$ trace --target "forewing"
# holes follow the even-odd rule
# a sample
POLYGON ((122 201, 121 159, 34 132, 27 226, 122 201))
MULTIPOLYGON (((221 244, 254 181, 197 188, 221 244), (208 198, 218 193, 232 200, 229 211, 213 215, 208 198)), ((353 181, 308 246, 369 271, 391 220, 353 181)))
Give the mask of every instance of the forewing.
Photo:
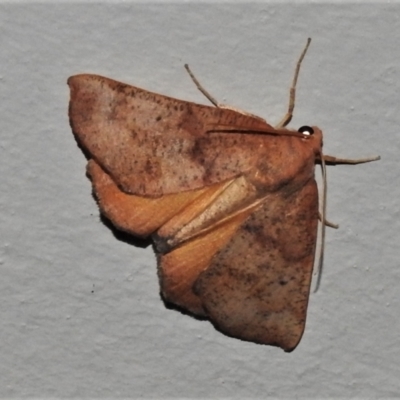
POLYGON ((305 186, 294 192, 282 191, 267 197, 261 206, 249 216, 226 245, 214 256, 209 267, 201 273, 194 286, 195 292, 200 298, 207 315, 220 330, 231 336, 254 342, 278 346, 287 351, 293 350, 297 345, 304 331, 316 243, 318 215, 318 196, 315 180, 311 179, 305 186))
POLYGON ((70 123, 77 139, 91 159, 92 158, 106 171, 124 192, 149 197, 155 197, 178 192, 197 189, 230 179, 250 170, 256 170, 260 149, 266 144, 263 135, 220 132, 209 132, 214 127, 234 127, 252 130, 274 129, 260 118, 228 109, 205 106, 171 98, 150 92, 95 75, 76 75, 67 80, 71 90, 71 96, 69 109, 70 123))

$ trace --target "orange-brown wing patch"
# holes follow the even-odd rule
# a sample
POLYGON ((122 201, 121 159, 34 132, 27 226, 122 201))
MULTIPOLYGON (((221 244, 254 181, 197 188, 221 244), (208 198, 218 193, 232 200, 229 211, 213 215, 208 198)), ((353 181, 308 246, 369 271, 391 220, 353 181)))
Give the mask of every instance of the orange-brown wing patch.
POLYGON ((92 182, 94 191, 101 211, 107 218, 111 220, 115 227, 119 229, 139 237, 146 237, 154 232, 202 194, 210 188, 205 188, 194 191, 178 193, 157 198, 148 198, 127 194, 121 191, 111 178, 94 160, 90 160, 88 164, 87 170, 92 182))
MULTIPOLYGON (((124 192, 149 197, 155 197, 167 194, 197 189, 234 178, 246 171, 257 171, 259 161, 264 157, 260 152, 266 147, 265 135, 219 132, 208 132, 211 127, 234 126, 251 130, 275 129, 260 118, 243 114, 233 110, 200 105, 167 97, 114 81, 110 79, 94 75, 76 75, 67 80, 71 90, 69 113, 71 126, 78 141, 89 154, 112 178, 124 192)), ((278 138, 270 138, 275 143, 278 138)))
POLYGON ((313 179, 297 191, 285 196, 282 191, 267 197, 264 203, 249 216, 230 240, 212 260, 209 267, 199 276, 194 287, 210 320, 222 331, 228 335, 253 342, 278 346, 287 351, 293 350, 300 340, 304 330, 316 242, 318 214, 318 198, 315 180, 313 179))

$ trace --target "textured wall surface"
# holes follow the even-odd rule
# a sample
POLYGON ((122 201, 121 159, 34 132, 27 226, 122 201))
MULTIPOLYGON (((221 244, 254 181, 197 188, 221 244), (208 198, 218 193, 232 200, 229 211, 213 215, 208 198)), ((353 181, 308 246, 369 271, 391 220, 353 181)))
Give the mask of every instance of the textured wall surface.
POLYGON ((400 60, 400 4, 358 4, 290 3, 139 4, 128 2, 96 4, 19 3, 0 5, 0 152, 0 397, 219 398, 387 398, 400 396, 400 296, 399 240, 400 60), (96 73, 175 97, 207 104, 182 67, 188 62, 204 86, 220 101, 259 115, 273 124, 282 118, 296 61, 308 36, 314 38, 300 74, 295 116, 290 126, 317 125, 324 131, 325 153, 348 158, 380 154, 383 160, 366 165, 329 167, 328 219, 340 224, 340 229, 327 231, 324 271, 320 292, 311 295, 307 325, 301 344, 293 353, 228 338, 215 330, 210 324, 165 308, 159 297, 155 257, 150 246, 134 246, 116 235, 101 221, 85 171, 85 160, 71 133, 67 115, 69 92, 66 83, 68 76, 83 72, 96 73))

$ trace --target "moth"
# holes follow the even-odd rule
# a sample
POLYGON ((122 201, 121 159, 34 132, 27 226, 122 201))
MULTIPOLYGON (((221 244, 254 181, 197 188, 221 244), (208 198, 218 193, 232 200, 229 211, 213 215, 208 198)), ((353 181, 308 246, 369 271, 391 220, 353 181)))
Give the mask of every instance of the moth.
POLYGON ((88 159, 87 171, 101 212, 118 229, 138 237, 153 239, 157 259, 161 294, 164 300, 187 312, 210 320, 217 329, 229 336, 257 343, 278 346, 290 352, 298 345, 304 330, 316 247, 318 223, 320 219, 322 235, 326 224, 325 211, 326 184, 323 190, 323 204, 319 213, 318 191, 315 176, 315 164, 322 164, 325 177, 325 164, 356 163, 372 161, 379 157, 356 160, 347 160, 324 155, 322 151, 322 131, 316 126, 295 130, 286 128, 293 115, 297 79, 301 63, 310 43, 310 38, 296 66, 287 113, 278 125, 272 126, 260 117, 219 104, 202 87, 186 65, 187 70, 197 86, 215 106, 208 106, 180 100, 154 93, 97 75, 83 74, 70 77, 68 83, 70 90, 69 118, 73 133, 88 159))

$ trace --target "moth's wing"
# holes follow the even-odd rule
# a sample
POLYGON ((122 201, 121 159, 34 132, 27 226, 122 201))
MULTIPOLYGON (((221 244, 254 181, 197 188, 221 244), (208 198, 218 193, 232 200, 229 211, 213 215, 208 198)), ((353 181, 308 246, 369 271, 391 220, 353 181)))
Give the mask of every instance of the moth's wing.
POLYGON ((232 110, 201 105, 175 99, 150 92, 95 75, 77 75, 69 78, 68 82, 71 92, 69 111, 70 123, 77 140, 89 156, 95 160, 112 178, 124 192, 149 197, 153 197, 190 190, 194 190, 236 177, 246 171, 258 169, 259 153, 265 144, 265 135, 256 135, 221 132, 210 132, 213 128, 234 127, 252 130, 275 130, 260 118, 232 110))
MULTIPOLYGON (((191 215, 196 214, 196 208, 200 212, 207 207, 208 201, 213 201, 215 194, 220 193, 218 185, 198 190, 179 193, 152 199, 124 193, 120 190, 112 179, 94 160, 90 160, 87 169, 88 174, 92 181, 94 193, 97 199, 100 210, 117 228, 136 236, 146 237, 156 232, 175 216, 184 215, 188 210, 191 215)), ((193 292, 193 285, 200 273, 206 269, 215 253, 227 242, 247 216, 243 214, 229 220, 210 232, 193 239, 165 254, 158 253, 158 271, 160 280, 161 292, 165 300, 199 316, 205 316, 200 299, 193 292)))
POLYGON ((318 196, 315 180, 313 179, 299 190, 294 192, 282 191, 267 197, 263 204, 246 219, 226 245, 213 258, 209 267, 201 273, 194 286, 195 293, 199 296, 208 317, 220 330, 231 336, 254 342, 278 346, 287 351, 293 350, 299 342, 304 331, 316 243, 318 215, 318 196))
POLYGON ((149 198, 128 194, 121 191, 109 175, 93 160, 89 160, 87 168, 87 172, 92 182, 94 193, 97 199, 99 207, 103 215, 107 217, 113 224, 116 228, 139 237, 146 237, 152 234, 172 218, 179 213, 189 205, 193 203, 193 207, 197 204, 197 200, 201 197, 211 196, 219 188, 211 187, 168 195, 156 198, 149 198))

